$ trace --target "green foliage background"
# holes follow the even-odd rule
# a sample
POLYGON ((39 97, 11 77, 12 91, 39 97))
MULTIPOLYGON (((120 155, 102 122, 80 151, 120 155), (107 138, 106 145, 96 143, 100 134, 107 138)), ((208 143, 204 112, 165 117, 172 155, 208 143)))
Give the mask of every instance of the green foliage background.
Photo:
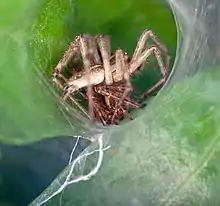
MULTIPOLYGON (((62 193, 58 195, 44 205, 86 205, 90 206, 97 205, 129 205, 134 203, 142 205, 169 205, 194 206, 219 205, 220 201, 218 194, 219 189, 219 179, 220 175, 219 160, 220 132, 218 124, 220 116, 218 89, 220 85, 220 73, 217 68, 210 73, 206 73, 190 78, 162 94, 157 98, 153 102, 147 109, 147 115, 141 115, 132 122, 125 125, 121 128, 115 130, 110 134, 111 140, 107 131, 104 138, 111 148, 106 151, 101 169, 96 176, 85 182, 76 183, 70 186, 62 193)), ((88 158, 85 166, 82 165, 82 170, 86 173, 92 169, 97 163, 98 155, 96 154, 88 158)), ((46 194, 52 194, 57 188, 60 185, 55 181, 34 203, 38 201, 46 194)), ((61 175, 58 180, 62 181, 61 175)), ((78 174, 76 169, 74 174, 78 174)))
POLYGON ((175 25, 169 8, 163 6, 157 2, 140 0, 140 1, 127 0, 115 1, 106 1, 104 5, 102 1, 96 0, 89 4, 83 0, 78 1, 56 0, 34 1, 17 0, 12 2, 1 2, 1 9, 4 16, 0 22, 1 30, 0 40, 2 46, 0 51, 1 57, 1 79, 0 86, 1 96, 0 111, 2 119, 0 127, 0 140, 4 142, 22 144, 29 142, 36 141, 46 136, 52 136, 62 134, 69 134, 84 129, 83 122, 78 118, 71 116, 74 127, 70 126, 61 111, 57 108, 59 103, 58 98, 51 94, 50 90, 52 86, 49 77, 54 67, 62 55, 70 41, 78 34, 88 32, 93 34, 102 33, 106 33, 112 35, 113 49, 119 47, 123 48, 131 54, 136 44, 138 38, 143 29, 148 28, 152 29, 169 48, 172 55, 174 56, 175 50, 176 36, 175 25), (159 23, 165 18, 166 24, 159 23))

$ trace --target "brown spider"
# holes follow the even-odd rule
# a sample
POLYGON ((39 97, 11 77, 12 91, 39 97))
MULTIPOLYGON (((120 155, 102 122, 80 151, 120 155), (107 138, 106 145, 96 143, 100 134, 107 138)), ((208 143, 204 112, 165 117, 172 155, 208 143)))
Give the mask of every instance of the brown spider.
MULTIPOLYGON (((122 95, 125 89, 125 85, 121 82, 114 85, 97 85, 93 87, 93 91, 88 94, 85 88, 78 91, 84 99, 89 100, 90 96, 92 100, 92 107, 93 113, 89 115, 87 111, 77 102, 73 96, 69 95, 69 97, 73 104, 77 105, 80 110, 90 119, 99 120, 104 125, 112 124, 116 124, 122 119, 126 116, 128 116, 131 118, 128 113, 128 109, 138 108, 141 106, 134 101, 126 97, 123 102, 119 108, 117 108, 117 111, 114 117, 114 119, 112 118, 116 109, 117 103, 122 95)), ((53 80, 60 88, 63 92, 64 88, 63 85, 65 85, 68 79, 72 77, 72 73, 76 73, 76 71, 83 71, 83 65, 80 64, 81 58, 80 60, 80 55, 79 51, 75 53, 73 60, 74 65, 74 69, 62 69, 62 73, 60 73, 59 78, 53 76, 53 80)), ((113 55, 110 60, 111 64, 116 63, 113 55)), ((94 65, 96 62, 93 61, 92 56, 90 60, 90 65, 94 65)), ((87 39, 87 44, 89 40, 88 38, 93 38, 89 35, 84 35, 87 39)), ((91 55, 94 54, 91 50, 91 55)), ((69 54, 69 52, 66 53, 69 54)))
MULTIPOLYGON (((129 94, 133 89, 130 81, 130 77, 147 59, 152 54, 154 54, 157 60, 162 76, 162 78, 153 86, 140 96, 142 98, 147 95, 152 91, 153 91, 165 82, 167 77, 167 70, 169 66, 170 57, 166 48, 156 37, 151 30, 145 30, 142 34, 137 44, 137 46, 131 59, 129 58, 127 54, 120 49, 116 50, 115 54, 111 56, 111 47, 110 38, 105 35, 99 35, 93 38, 90 34, 77 36, 75 40, 70 45, 68 49, 56 67, 52 78, 53 82, 60 86, 63 91, 63 101, 72 94, 81 90, 87 88, 87 99, 88 99, 90 115, 87 115, 91 118, 93 114, 93 108, 97 108, 93 103, 93 92, 97 93, 105 97, 108 97, 110 93, 106 93, 103 88, 107 86, 112 86, 113 89, 117 83, 125 82, 124 92, 120 91, 120 96, 113 101, 114 108, 114 114, 107 117, 108 120, 111 116, 111 123, 116 119, 125 114, 123 112, 119 114, 118 111, 121 106, 126 110, 124 103, 129 94), (73 56, 81 56, 83 64, 82 67, 85 69, 76 72, 73 68, 73 73, 71 77, 67 79, 63 74, 64 69, 73 56), (145 48, 145 44, 149 37, 156 44, 149 47, 145 48), (161 55, 162 50, 166 56, 166 64, 164 65, 161 55), (61 81, 64 80, 64 87, 58 78, 61 78, 61 81)), ((71 97, 71 100, 79 107, 81 106, 71 97)), ((97 105, 99 101, 95 98, 95 104, 97 105)), ((113 111, 113 110, 109 110, 106 114, 113 111)), ((104 108, 103 105, 100 107, 104 108)))
MULTIPOLYGON (((121 85, 107 86, 102 86, 100 85, 96 86, 92 96, 93 105, 94 119, 97 120, 101 121, 103 125, 114 124, 118 124, 118 122, 127 116, 131 119, 133 118, 129 115, 128 111, 131 109, 136 109, 140 107, 140 105, 134 101, 126 97, 120 107, 118 108, 114 119, 112 121, 112 118, 115 112, 118 101, 123 93, 124 89, 123 84, 119 84, 121 85)), ((88 100, 88 98, 86 94, 84 94, 84 98, 88 100)))

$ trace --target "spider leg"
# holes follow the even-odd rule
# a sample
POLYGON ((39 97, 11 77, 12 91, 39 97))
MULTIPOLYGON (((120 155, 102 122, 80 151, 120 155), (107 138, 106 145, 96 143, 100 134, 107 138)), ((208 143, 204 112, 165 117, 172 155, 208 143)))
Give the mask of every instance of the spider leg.
MULTIPOLYGON (((108 109, 107 110, 105 108, 104 113, 105 113, 110 110, 111 116, 107 117, 109 118, 107 119, 111 121, 107 123, 107 121, 106 120, 106 124, 116 124, 117 122, 118 121, 122 119, 126 116, 131 120, 133 120, 132 116, 128 113, 128 108, 126 107, 136 108, 134 109, 140 108, 141 105, 132 100, 128 98, 125 98, 122 105, 116 110, 116 115, 112 122, 111 120, 113 115, 115 111, 117 104, 121 97, 123 92, 124 92, 124 87, 123 84, 118 85, 120 86, 116 86, 98 85, 94 87, 94 91, 99 94, 103 96, 103 97, 107 97, 110 101, 110 103, 106 102, 107 107, 108 109), (121 87, 123 90, 123 91, 121 91, 121 87), (113 100, 113 104, 112 102, 113 100), (111 111, 112 109, 112 113, 111 111)), ((103 108, 101 110, 103 113, 103 108)), ((106 116, 104 115, 102 114, 102 116, 106 116)))
POLYGON ((128 73, 125 62, 124 53, 121 49, 117 49, 115 53, 116 69, 114 77, 114 81, 117 82, 121 81, 122 79, 123 81, 124 76, 124 74, 125 76, 127 71, 128 73))
POLYGON ((104 105, 100 106, 100 102, 98 102, 95 109, 99 112, 98 116, 104 126, 108 125, 109 123, 109 116, 108 118, 109 114, 109 111, 102 107, 104 105))
POLYGON ((103 117, 103 115, 100 108, 96 106, 98 106, 99 105, 95 105, 94 109, 94 113, 95 113, 97 117, 98 115, 98 117, 104 126, 108 125, 107 124, 107 123, 103 117))
MULTIPOLYGON (((118 90, 113 87, 104 85, 97 85, 99 86, 95 86, 94 89, 95 91, 105 97, 112 98, 116 101, 119 101, 122 93, 122 91, 118 90), (107 91, 107 88, 110 87, 110 91, 107 91)), ((129 106, 136 109, 140 108, 141 105, 134 101, 130 99, 126 98, 125 98, 123 102, 129 106)), ((112 106, 110 105, 109 105, 106 103, 108 106, 112 106)), ((124 86, 123 89, 125 89, 124 86)))
POLYGON ((144 51, 136 60, 129 63, 129 73, 131 74, 135 72, 147 59, 152 53, 154 53, 155 50, 158 50, 158 48, 154 46, 153 46, 149 48, 144 51))
MULTIPOLYGON (((59 80, 57 77, 59 77, 63 79, 66 84, 68 80, 62 73, 63 70, 68 63, 75 54, 79 55, 82 54, 82 55, 85 71, 87 71, 87 68, 90 68, 90 64, 87 63, 90 54, 94 54, 94 55, 98 54, 97 48, 93 53, 93 50, 90 50, 95 41, 93 37, 87 34, 85 35, 77 36, 74 41, 70 44, 67 50, 64 54, 62 59, 60 60, 55 69, 55 71, 52 76, 52 81, 58 85, 63 92, 63 97, 62 99, 63 101, 69 97, 69 98, 73 104, 77 106, 89 119, 92 119, 92 115, 89 115, 87 111, 74 99, 73 95, 71 95, 72 91, 71 87, 65 89, 63 85, 59 80)), ((83 92, 78 91, 82 96, 83 96, 83 92)), ((90 100, 90 105, 92 104, 90 100)))
MULTIPOLYGON (((94 110, 94 117, 99 118, 103 125, 107 125, 107 121, 106 123, 104 116, 105 117, 102 112, 102 109, 99 101, 97 97, 98 96, 93 95, 92 98, 93 98, 94 110)), ((86 99, 88 100, 88 98, 86 94, 85 96, 82 92, 82 96, 86 99)))
POLYGON ((67 50, 64 54, 61 60, 60 60, 55 68, 55 70, 53 74, 52 75, 52 81, 57 84, 57 77, 61 77, 66 83, 66 79, 62 74, 61 75, 62 71, 68 63, 73 56, 74 54, 78 54, 80 52, 79 49, 79 36, 77 36, 70 44, 67 50))
POLYGON ((116 106, 116 108, 114 114, 113 114, 111 122, 113 122, 115 117, 117 113, 118 108, 121 106, 124 100, 129 94, 133 89, 132 84, 131 86, 130 76, 127 63, 125 60, 125 55, 123 51, 121 50, 117 50, 115 56, 116 54, 116 71, 119 71, 117 72, 121 74, 119 75, 123 75, 123 80, 125 80, 126 84, 126 86, 124 92, 118 102, 116 106))
POLYGON ((139 57, 141 54, 145 46, 145 44, 150 37, 156 45, 165 53, 166 57, 166 62, 165 66, 168 71, 170 60, 170 56, 167 48, 157 37, 151 30, 147 30, 147 28, 142 34, 140 37, 135 50, 133 56, 131 60, 131 63, 136 61, 139 57))
POLYGON ((161 75, 162 73, 162 78, 154 85, 140 96, 139 100, 143 99, 145 97, 151 92, 157 88, 164 83, 165 83, 167 76, 167 71, 166 67, 165 67, 162 59, 160 50, 157 47, 153 46, 150 48, 145 50, 130 66, 129 70, 131 73, 137 69, 135 68, 137 68, 152 54, 154 54, 157 60, 160 69, 161 75))
POLYGON ((63 70, 74 55, 78 55, 80 54, 79 41, 79 36, 77 36, 70 44, 67 50, 64 54, 62 58, 58 63, 53 74, 52 75, 52 81, 59 86, 59 87, 63 93, 64 97, 62 99, 63 101, 68 97, 74 105, 75 105, 88 117, 89 117, 88 113, 85 110, 74 98, 71 94, 71 90, 69 90, 66 93, 63 85, 60 80, 56 77, 59 77, 63 79, 65 84, 68 80, 62 73, 63 70))
POLYGON ((79 43, 80 45, 80 49, 82 56, 84 68, 86 77, 87 77, 88 86, 87 87, 87 95, 88 99, 89 113, 90 119, 94 120, 93 119, 93 101, 92 96, 93 98, 93 92, 90 78, 91 78, 89 74, 90 74, 91 61, 90 63, 89 54, 94 52, 92 50, 92 47, 89 46, 89 40, 88 36, 84 35, 82 35, 81 34, 79 43))
POLYGON ((156 89, 163 84, 164 84, 167 78, 167 73, 166 68, 163 63, 160 52, 159 50, 155 50, 155 55, 158 62, 158 66, 159 65, 162 76, 162 77, 158 82, 145 92, 139 97, 139 101, 143 99, 150 93, 156 89))
POLYGON ((90 117, 86 111, 75 99, 73 99, 75 98, 70 95, 69 97, 73 104, 74 103, 90 120, 90 117))
MULTIPOLYGON (((100 101, 96 98, 98 97, 94 95, 92 97, 93 101, 94 109, 93 107, 94 111, 93 109, 94 115, 94 117, 98 117, 104 126, 107 125, 106 118, 104 114, 103 115, 103 110, 100 105, 100 101)), ((88 95, 86 95, 82 92, 79 91, 79 92, 82 96, 84 98, 88 100, 88 95)), ((91 116, 89 115, 85 112, 86 113, 88 118, 91 119, 91 116)))
POLYGON ((94 37, 90 35, 89 38, 89 45, 91 57, 91 61, 93 61, 93 65, 101 65, 102 63, 100 55, 99 55, 97 46, 98 46, 96 41, 96 37, 95 39, 94 37))
MULTIPOLYGON (((69 99, 73 102, 72 103, 76 105, 88 118, 90 118, 88 114, 85 110, 74 98, 74 97, 69 94, 68 95, 69 99)), ((63 91, 64 89, 62 84, 59 84, 61 90, 63 91)))
POLYGON ((103 63, 104 70, 105 74, 105 81, 106 85, 109 85, 113 84, 113 75, 111 70, 110 59, 111 47, 110 38, 107 36, 103 35, 99 35, 96 37, 97 39, 98 44, 102 59, 103 63))

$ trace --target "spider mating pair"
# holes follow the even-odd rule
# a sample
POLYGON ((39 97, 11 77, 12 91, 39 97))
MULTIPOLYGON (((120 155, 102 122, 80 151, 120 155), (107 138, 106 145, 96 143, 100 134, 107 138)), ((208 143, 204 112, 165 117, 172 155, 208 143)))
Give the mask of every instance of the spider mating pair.
POLYGON ((166 82, 170 60, 167 48, 159 40, 151 30, 145 30, 140 37, 132 57, 130 58, 127 53, 120 49, 116 50, 114 54, 111 53, 111 41, 109 35, 98 35, 94 37, 88 34, 78 36, 70 44, 67 50, 57 65, 52 76, 52 81, 62 89, 62 100, 66 100, 68 97, 90 120, 97 119, 102 122, 103 125, 114 124, 124 117, 128 114, 129 109, 136 109, 140 107, 140 104, 130 98, 130 95, 133 89, 130 78, 147 60, 152 53, 156 59, 162 76, 159 81, 140 96, 140 100, 166 82), (75 93, 79 93, 88 102, 89 108, 87 112, 74 98, 75 93), (146 45, 149 38, 155 43, 152 45, 146 45), (165 64, 161 55, 162 52, 166 55, 165 64), (74 65, 68 69, 68 65, 70 62, 74 65))

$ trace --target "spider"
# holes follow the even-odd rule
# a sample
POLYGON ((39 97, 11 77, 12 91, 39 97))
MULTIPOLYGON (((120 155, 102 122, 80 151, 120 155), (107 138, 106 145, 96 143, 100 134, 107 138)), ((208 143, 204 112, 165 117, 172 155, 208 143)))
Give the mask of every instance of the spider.
MULTIPOLYGON (((112 117, 116 108, 117 102, 120 98, 123 93, 124 89, 123 85, 121 83, 120 85, 114 86, 104 86, 98 85, 96 86, 94 92, 90 95, 92 95, 93 107, 93 112, 94 114, 92 118, 88 113, 74 98, 74 97, 70 95, 69 97, 73 104, 77 105, 80 110, 90 119, 93 120, 97 120, 103 124, 105 126, 111 124, 118 124, 120 120, 124 119, 127 115, 130 119, 134 119, 129 115, 128 110, 131 109, 135 109, 140 108, 141 105, 134 101, 129 98, 125 98, 123 104, 117 109, 117 113, 112 121, 112 117)), ((86 90, 81 90, 83 91, 80 91, 81 96, 85 99, 88 100, 88 98, 86 90)), ((63 86, 61 86, 62 91, 63 90, 63 86)))
MULTIPOLYGON (((129 98, 125 98, 123 104, 118 108, 113 120, 112 117, 116 108, 117 102, 122 95, 125 88, 125 86, 122 81, 121 83, 113 85, 98 85, 94 86, 93 91, 88 94, 84 88, 78 91, 83 98, 87 100, 91 97, 93 105, 92 106, 93 111, 92 115, 87 112, 75 99, 73 96, 69 95, 69 97, 73 104, 77 105, 80 110, 90 119, 95 119, 100 121, 103 125, 114 124, 118 124, 118 122, 126 116, 128 116, 132 119, 129 115, 128 112, 129 109, 135 109, 140 107, 140 105, 134 101, 129 98)), ((86 72, 82 69, 83 65, 80 64, 81 59, 80 58, 80 53, 76 48, 76 52, 74 56, 69 56, 69 50, 64 54, 64 58, 59 62, 66 61, 63 65, 67 65, 67 61, 64 59, 68 56, 68 61, 70 61, 71 57, 74 64, 74 68, 64 70, 63 66, 59 75, 54 74, 52 75, 53 81, 59 86, 62 91, 64 90, 64 86, 67 82, 69 78, 68 76, 72 77, 72 72, 74 75, 77 71, 86 72)), ((94 64, 98 63, 93 60, 94 56, 90 56, 89 63, 95 67, 100 67, 94 64)), ((88 35, 84 35, 88 43, 93 40, 93 37, 87 34, 88 35)), ((110 60, 111 64, 115 64, 114 56, 112 56, 110 60)), ((70 47, 74 48, 75 44, 70 45, 70 47)), ((93 51, 91 51, 90 55, 94 55, 93 51)))
MULTIPOLYGON (((93 101, 93 96, 92 94, 94 91, 106 97, 110 94, 105 93, 103 89, 96 89, 105 86, 113 86, 117 83, 125 82, 125 87, 123 92, 117 102, 114 102, 114 113, 111 117, 111 121, 112 123, 118 114, 118 110, 123 104, 126 98, 128 98, 133 88, 131 84, 130 77, 132 75, 142 66, 151 54, 154 54, 158 63, 162 77, 159 81, 140 96, 140 100, 156 89, 166 81, 170 58, 167 48, 158 40, 151 30, 145 30, 140 37, 133 55, 130 59, 127 54, 121 49, 116 50, 115 54, 111 55, 111 42, 109 36, 105 35, 98 35, 94 37, 88 34, 77 36, 73 42, 72 42, 62 58, 57 65, 53 74, 52 77, 53 82, 63 88, 63 100, 66 100, 70 95, 80 91, 81 90, 87 88, 87 96, 89 104, 89 112, 94 108, 93 101), (73 74, 68 80, 62 73, 68 63, 73 56, 82 57, 83 69, 79 71, 73 70, 73 74), (146 43, 149 38, 151 38, 155 44, 145 48, 146 43), (161 51, 165 53, 166 57, 166 61, 165 66, 161 55, 161 51), (58 79, 59 77, 64 81, 64 87, 58 79)), ((73 99, 72 101, 78 106, 79 106, 73 99)), ((90 112, 90 118, 92 115, 90 112)))

